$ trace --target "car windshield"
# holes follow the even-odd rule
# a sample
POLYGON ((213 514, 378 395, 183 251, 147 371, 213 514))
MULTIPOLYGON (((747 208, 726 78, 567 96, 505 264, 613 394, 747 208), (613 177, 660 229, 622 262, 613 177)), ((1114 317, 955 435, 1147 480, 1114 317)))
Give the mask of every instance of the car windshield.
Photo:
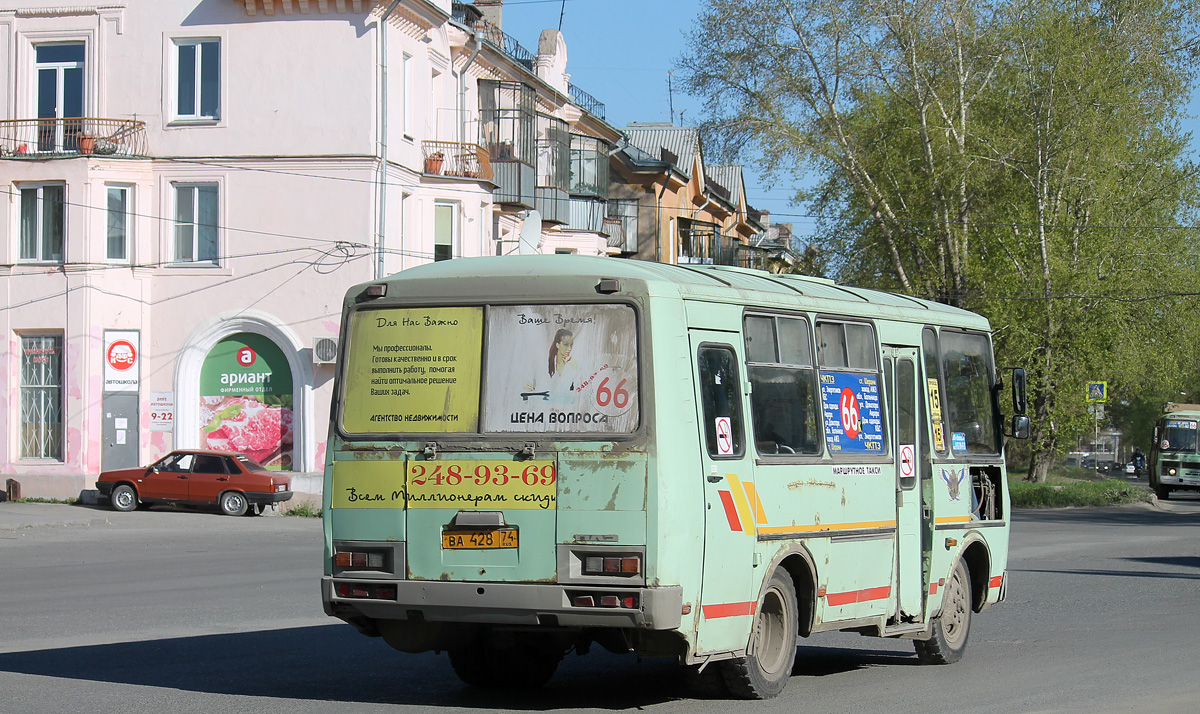
POLYGON ((269 470, 256 461, 242 454, 238 454, 236 458, 243 466, 248 471, 258 471, 265 472, 269 470))
POLYGON ((1195 452, 1197 444, 1197 421, 1168 421, 1165 425, 1160 446, 1164 451, 1185 452, 1195 452))

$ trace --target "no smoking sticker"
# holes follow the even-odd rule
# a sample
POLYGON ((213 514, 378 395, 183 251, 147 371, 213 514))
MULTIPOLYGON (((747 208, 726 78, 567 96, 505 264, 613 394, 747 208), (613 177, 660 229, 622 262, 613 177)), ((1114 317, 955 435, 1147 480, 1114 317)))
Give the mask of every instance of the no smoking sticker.
POLYGON ((914 445, 910 444, 903 444, 899 446, 900 470, 900 476, 903 478, 912 478, 915 472, 915 452, 914 445))
POLYGON ((715 420, 717 440, 717 451, 718 455, 730 455, 734 454, 734 446, 732 438, 731 417, 717 417, 715 420))

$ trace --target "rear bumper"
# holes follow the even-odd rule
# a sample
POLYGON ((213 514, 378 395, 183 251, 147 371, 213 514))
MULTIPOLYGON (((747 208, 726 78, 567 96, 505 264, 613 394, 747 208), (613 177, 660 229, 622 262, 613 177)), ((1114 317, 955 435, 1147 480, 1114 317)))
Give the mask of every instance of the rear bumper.
POLYGON ((327 576, 322 578, 322 598, 326 614, 344 619, 362 618, 389 620, 422 619, 427 622, 444 622, 520 626, 592 627, 661 630, 679 629, 682 617, 682 587, 636 588, 589 587, 579 585, 495 583, 361 579, 327 576), (639 607, 576 607, 571 604, 571 596, 583 592, 588 594, 637 595, 639 607), (386 586, 395 588, 395 599, 342 598, 336 595, 336 585, 343 584, 362 584, 374 588, 386 586))
POLYGON ((293 494, 290 490, 281 492, 268 493, 254 492, 245 492, 245 496, 248 503, 259 505, 268 505, 287 501, 291 499, 293 494))

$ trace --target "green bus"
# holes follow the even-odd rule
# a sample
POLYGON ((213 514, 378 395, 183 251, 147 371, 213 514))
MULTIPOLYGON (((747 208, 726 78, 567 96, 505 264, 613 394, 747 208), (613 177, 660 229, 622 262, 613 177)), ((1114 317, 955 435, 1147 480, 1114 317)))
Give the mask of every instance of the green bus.
POLYGON ((1198 426, 1200 422, 1200 405, 1169 403, 1163 407, 1164 415, 1156 421, 1149 460, 1149 484, 1159 499, 1168 500, 1172 490, 1200 490, 1200 452, 1198 448, 1198 426))
POLYGON ((924 300, 838 285, 826 280, 721 266, 685 266, 562 255, 489 257, 437 262, 352 288, 346 295, 323 493, 325 555, 322 594, 326 612, 404 652, 445 651, 461 680, 482 687, 533 687, 546 683, 565 654, 597 644, 611 651, 676 658, 698 678, 746 699, 773 697, 787 684, 799 639, 829 630, 912 639, 922 662, 953 663, 966 647, 972 614, 1004 599, 1010 520, 1003 447, 1005 435, 1027 436, 1023 370, 1012 369, 1012 419, 1005 428, 988 321, 973 313, 924 300))

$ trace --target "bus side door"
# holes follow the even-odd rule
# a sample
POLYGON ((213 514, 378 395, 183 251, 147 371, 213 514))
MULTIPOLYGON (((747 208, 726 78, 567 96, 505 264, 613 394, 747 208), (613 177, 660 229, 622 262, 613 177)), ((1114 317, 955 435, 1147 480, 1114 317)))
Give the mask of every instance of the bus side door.
POLYGON ((888 379, 890 432, 894 441, 892 446, 896 459, 897 550, 896 555, 897 581, 897 622, 919 622, 923 619, 925 590, 922 562, 921 532, 924 527, 919 481, 920 464, 929 457, 925 443, 920 434, 918 378, 919 352, 917 347, 884 346, 885 370, 888 379))
POLYGON ((738 334, 691 330, 691 341, 699 423, 699 444, 704 472, 695 476, 703 482, 705 497, 705 533, 701 595, 701 614, 697 642, 697 652, 716 652, 738 650, 747 646, 757 606, 753 561, 758 523, 762 510, 753 482, 753 468, 746 441, 747 428, 744 415, 744 385, 740 352, 741 339, 738 334))

